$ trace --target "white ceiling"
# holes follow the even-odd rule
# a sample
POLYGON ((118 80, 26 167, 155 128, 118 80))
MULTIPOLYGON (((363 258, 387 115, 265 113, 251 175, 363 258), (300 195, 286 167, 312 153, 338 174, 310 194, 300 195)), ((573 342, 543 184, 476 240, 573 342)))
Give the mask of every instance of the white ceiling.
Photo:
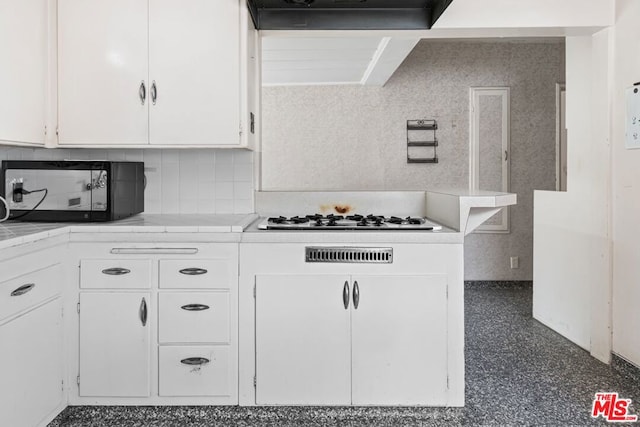
POLYGON ((263 36, 262 41, 262 81, 264 86, 287 85, 318 85, 341 84, 384 85, 389 78, 417 43, 419 39, 415 37, 402 37, 348 36, 334 37, 321 36, 311 37, 274 36, 263 36))

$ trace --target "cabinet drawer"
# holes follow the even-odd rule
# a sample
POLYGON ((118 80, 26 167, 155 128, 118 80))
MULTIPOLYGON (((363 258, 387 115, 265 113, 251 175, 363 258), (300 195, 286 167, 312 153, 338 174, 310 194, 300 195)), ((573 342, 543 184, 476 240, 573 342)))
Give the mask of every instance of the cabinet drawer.
POLYGON ((52 266, 0 283, 0 319, 11 316, 25 309, 35 305, 61 293, 63 277, 60 265, 57 264, 52 266))
POLYGON ((159 342, 164 343, 229 343, 229 321, 230 299, 229 292, 213 292, 169 293, 165 292, 159 294, 159 342))
POLYGON ((228 346, 160 346, 159 351, 159 395, 164 396, 230 396, 229 350, 228 346))
POLYGON ((80 288, 87 288, 114 289, 146 289, 150 288, 151 271, 151 260, 125 259, 89 259, 80 261, 80 288))
POLYGON ((160 270, 159 288, 205 288, 228 289, 231 287, 233 274, 233 264, 231 260, 227 259, 218 260, 206 259, 200 259, 196 260, 160 260, 159 270, 160 270))

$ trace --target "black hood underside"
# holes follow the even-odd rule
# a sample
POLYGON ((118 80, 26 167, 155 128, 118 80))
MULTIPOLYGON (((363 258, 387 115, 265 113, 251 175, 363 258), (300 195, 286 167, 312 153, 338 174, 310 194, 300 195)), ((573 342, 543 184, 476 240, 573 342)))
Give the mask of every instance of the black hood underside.
POLYGON ((263 30, 419 30, 430 29, 436 21, 453 0, 247 0, 247 4, 256 29, 263 30))

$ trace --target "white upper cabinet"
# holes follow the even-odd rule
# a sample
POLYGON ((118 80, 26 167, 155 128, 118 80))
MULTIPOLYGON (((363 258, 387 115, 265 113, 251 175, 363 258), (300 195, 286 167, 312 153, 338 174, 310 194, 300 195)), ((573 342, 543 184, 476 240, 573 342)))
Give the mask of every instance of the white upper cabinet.
POLYGON ((45 115, 48 68, 47 41, 48 17, 47 0, 0 0, 0 57, 2 61, 0 68, 0 134, 0 143, 38 145, 43 145, 45 141, 45 115))
POLYGON ((149 5, 149 42, 150 96, 150 143, 169 145, 239 145, 240 81, 239 0, 150 0, 149 5))
POLYGON ((147 54, 148 22, 148 0, 58 0, 58 120, 59 144, 105 144, 109 145, 138 144, 148 144, 148 115, 147 102, 142 96, 144 91, 148 100, 148 63, 147 54))
POLYGON ((238 0, 58 0, 58 115, 59 145, 144 146, 150 144, 168 146, 240 146, 240 59, 240 4, 238 0))

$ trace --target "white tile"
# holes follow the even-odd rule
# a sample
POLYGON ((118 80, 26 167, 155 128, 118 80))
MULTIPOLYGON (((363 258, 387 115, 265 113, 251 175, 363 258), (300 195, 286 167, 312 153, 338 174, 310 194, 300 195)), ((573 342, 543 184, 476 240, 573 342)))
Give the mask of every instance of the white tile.
POLYGON ((207 198, 199 198, 198 201, 198 213, 215 213, 216 211, 216 205, 215 200, 212 196, 207 198))
POLYGON ((179 210, 180 214, 191 214, 198 213, 198 199, 194 198, 181 198, 179 204, 179 210))
POLYGON ((126 150, 125 153, 125 160, 130 161, 144 161, 144 157, 143 150, 126 150))
POLYGON ((144 213, 148 213, 159 214, 162 212, 162 206, 161 199, 157 198, 149 198, 145 197, 145 204, 144 213))
POLYGON ((117 150, 113 149, 107 151, 107 156, 109 160, 116 161, 122 161, 126 160, 126 154, 124 150, 117 150))
POLYGON ((215 196, 216 200, 223 199, 228 199, 232 200, 234 197, 234 184, 231 182, 216 182, 215 187, 215 196))
POLYGON ((234 190, 233 194, 235 199, 251 199, 253 196, 253 187, 252 183, 248 182, 234 182, 234 190))
POLYGON ((232 214, 234 211, 234 201, 232 200, 216 200, 216 213, 219 214, 232 214))
POLYGON ((161 152, 162 160, 162 164, 177 163, 179 163, 179 150, 163 149, 161 152))
POLYGON ((211 183, 215 182, 215 169, 213 164, 206 164, 202 163, 197 165, 198 181, 201 183, 211 183))
POLYGON ((195 168, 198 162, 199 155, 202 150, 192 149, 185 149, 183 150, 179 150, 179 160, 181 167, 195 168))
POLYGON ((250 199, 236 199, 238 198, 234 199, 234 213, 237 214, 251 213, 254 211, 253 206, 253 201, 250 199))
POLYGON ((179 172, 178 165, 164 164, 161 173, 162 196, 161 194, 162 208, 162 213, 178 213, 179 211, 178 205, 179 199, 179 172))
POLYGON ((234 175, 234 171, 233 164, 220 164, 216 163, 215 172, 215 178, 216 182, 233 181, 234 175))
POLYGON ((216 165, 231 165, 233 162, 233 150, 220 149, 216 150, 215 157, 215 161, 216 165))
POLYGON ((212 149, 202 149, 204 150, 199 150, 199 155, 197 161, 200 164, 207 164, 213 166, 213 165, 215 161, 215 156, 216 150, 212 149))
POLYGON ((150 166, 160 166, 162 163, 162 151, 155 149, 148 149, 143 151, 143 160, 145 163, 145 167, 149 165, 150 166))
POLYGON ((240 181, 251 182, 253 179, 253 164, 249 163, 235 163, 234 166, 234 178, 233 176, 234 181, 240 181))
POLYGON ((234 150, 233 152, 234 160, 234 164, 252 164, 253 162, 253 152, 245 150, 234 150))

